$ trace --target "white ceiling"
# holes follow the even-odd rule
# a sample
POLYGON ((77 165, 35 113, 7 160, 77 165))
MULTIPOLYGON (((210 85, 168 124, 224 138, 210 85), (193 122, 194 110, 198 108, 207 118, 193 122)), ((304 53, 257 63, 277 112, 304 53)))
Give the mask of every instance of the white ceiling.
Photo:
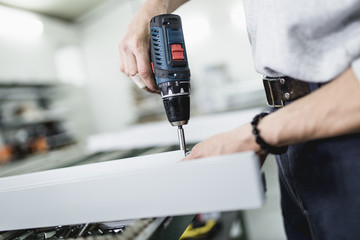
POLYGON ((110 0, 0 0, 0 4, 6 5, 12 7, 23 9, 39 13, 58 18, 69 21, 74 21, 78 18, 86 14, 91 11, 95 8, 110 0))

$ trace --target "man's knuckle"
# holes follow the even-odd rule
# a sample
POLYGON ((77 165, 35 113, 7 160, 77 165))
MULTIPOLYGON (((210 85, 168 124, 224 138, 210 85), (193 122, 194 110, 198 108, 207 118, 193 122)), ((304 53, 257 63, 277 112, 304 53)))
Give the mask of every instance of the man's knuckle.
POLYGON ((130 76, 129 73, 129 71, 126 67, 123 72, 128 76, 130 76))
POLYGON ((144 42, 139 39, 135 38, 136 39, 132 39, 131 42, 131 47, 136 50, 138 50, 142 49, 143 43, 144 42))
POLYGON ((145 69, 139 69, 138 75, 139 74, 141 78, 145 79, 149 77, 149 71, 148 71, 145 69))
POLYGON ((195 145, 192 150, 192 152, 197 153, 199 152, 199 145, 195 145))
POLYGON ((124 51, 125 52, 128 48, 128 43, 126 41, 122 41, 119 45, 119 49, 120 51, 124 51))

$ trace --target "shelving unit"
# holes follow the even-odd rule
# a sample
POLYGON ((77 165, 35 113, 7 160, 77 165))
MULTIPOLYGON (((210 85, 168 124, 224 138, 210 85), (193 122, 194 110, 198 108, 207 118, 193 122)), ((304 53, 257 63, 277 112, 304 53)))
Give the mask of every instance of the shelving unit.
POLYGON ((54 83, 12 83, 0 82, 0 164, 27 158, 33 155, 47 152, 73 144, 75 141, 72 135, 64 127, 67 120, 65 109, 59 109, 55 102, 65 95, 58 84, 54 83))

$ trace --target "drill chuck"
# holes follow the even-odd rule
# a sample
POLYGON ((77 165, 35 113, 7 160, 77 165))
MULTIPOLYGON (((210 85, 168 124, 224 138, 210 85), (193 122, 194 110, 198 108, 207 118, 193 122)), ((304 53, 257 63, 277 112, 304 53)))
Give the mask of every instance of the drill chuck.
POLYGON ((190 115, 189 107, 190 105, 190 98, 187 96, 178 96, 174 97, 170 97, 163 100, 165 110, 169 121, 173 126, 186 125, 188 122, 190 115))
POLYGON ((187 124, 190 117, 190 95, 189 97, 190 90, 190 86, 189 81, 171 81, 159 84, 160 91, 162 96, 164 106, 167 117, 172 126, 176 126, 183 125, 187 124))

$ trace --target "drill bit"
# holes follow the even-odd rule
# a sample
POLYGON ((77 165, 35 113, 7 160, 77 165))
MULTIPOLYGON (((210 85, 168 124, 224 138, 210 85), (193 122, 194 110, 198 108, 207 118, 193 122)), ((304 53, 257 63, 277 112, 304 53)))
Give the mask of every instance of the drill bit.
POLYGON ((179 124, 178 129, 178 135, 180 147, 181 152, 182 151, 184 151, 184 155, 186 156, 186 150, 187 152, 186 145, 184 131, 181 124, 180 126, 179 124))

